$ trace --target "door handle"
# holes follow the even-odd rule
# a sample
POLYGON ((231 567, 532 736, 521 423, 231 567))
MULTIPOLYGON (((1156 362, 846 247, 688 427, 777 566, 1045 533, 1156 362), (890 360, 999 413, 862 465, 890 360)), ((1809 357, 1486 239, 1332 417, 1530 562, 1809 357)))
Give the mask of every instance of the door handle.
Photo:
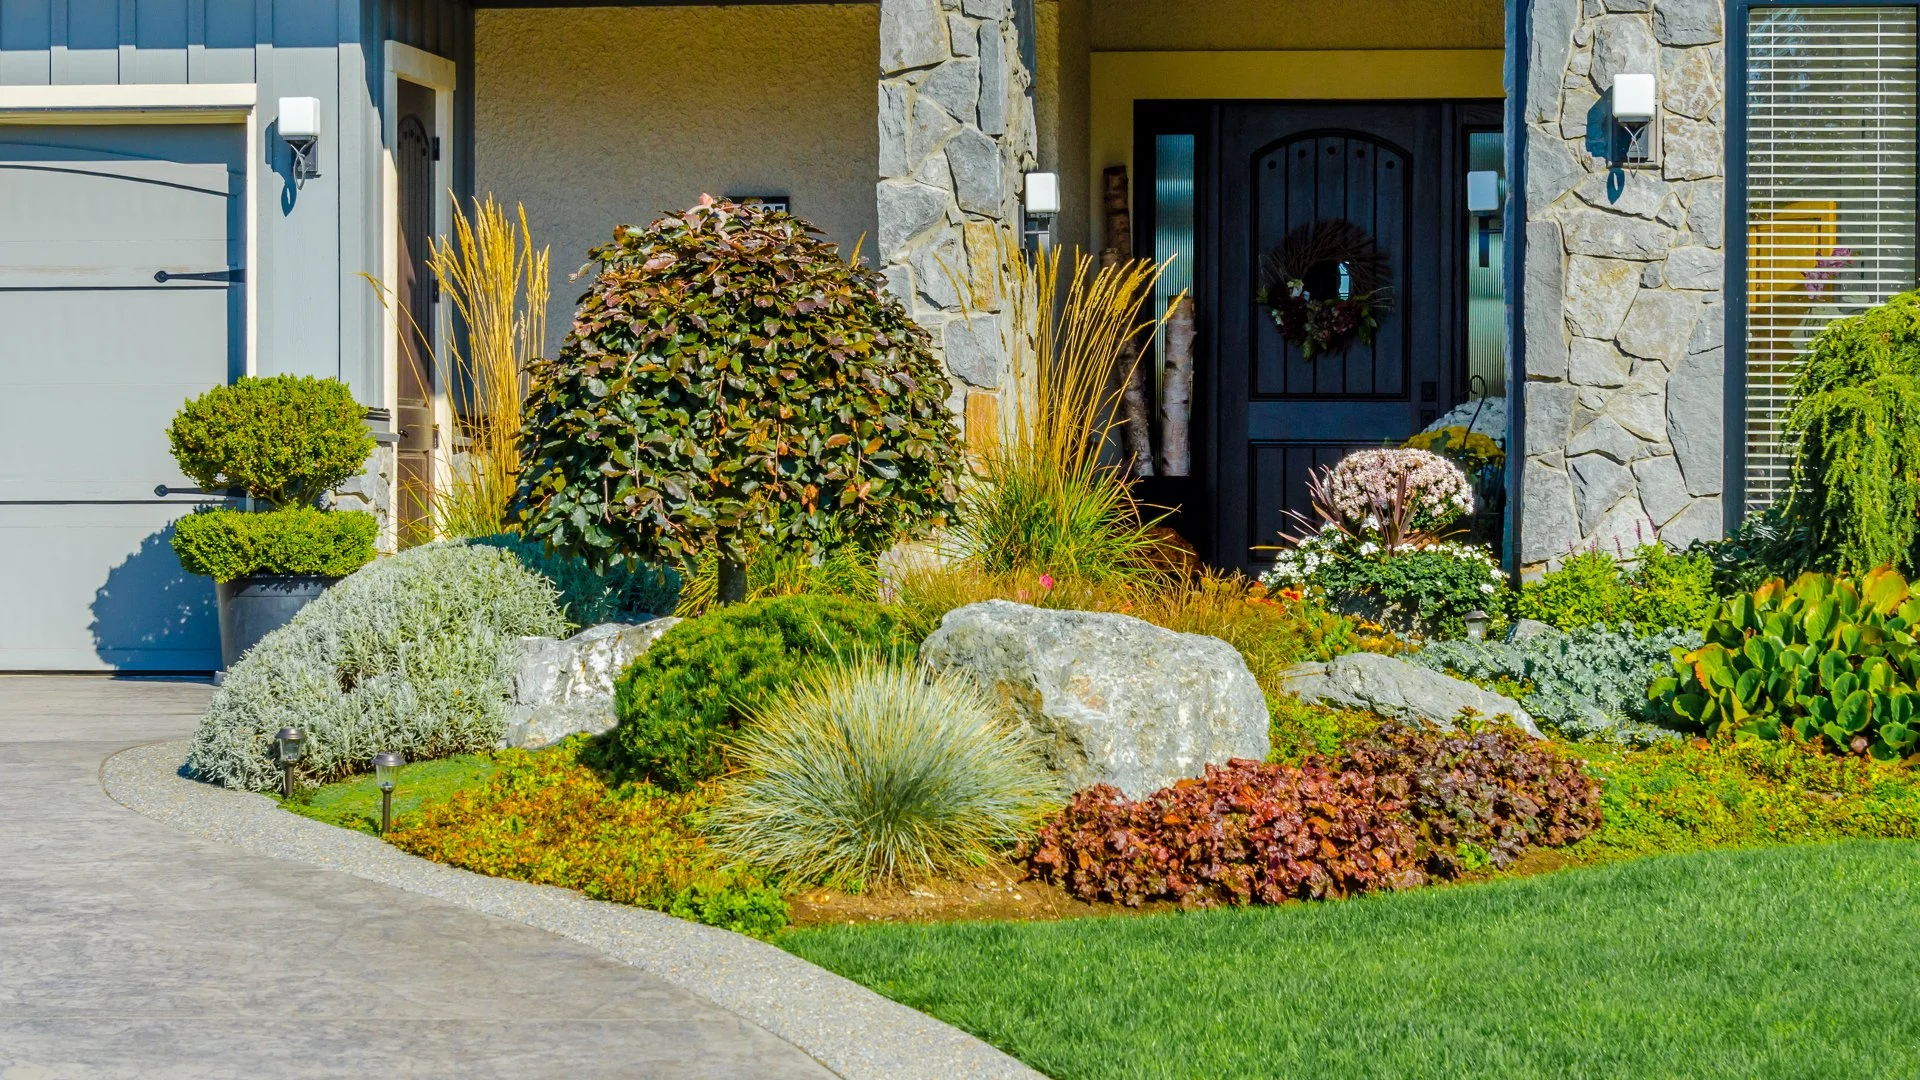
POLYGON ((232 268, 227 270, 189 273, 176 273, 163 270, 154 272, 154 280, 158 283, 164 283, 175 280, 239 283, 244 282, 244 268, 232 268))

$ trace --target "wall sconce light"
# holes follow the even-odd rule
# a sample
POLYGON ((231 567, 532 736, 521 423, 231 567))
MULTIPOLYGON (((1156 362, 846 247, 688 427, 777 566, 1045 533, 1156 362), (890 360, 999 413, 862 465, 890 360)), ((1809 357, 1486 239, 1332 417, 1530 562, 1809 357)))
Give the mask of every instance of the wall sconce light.
POLYGON ((1027 173, 1024 178, 1024 197, 1025 225, 1023 236, 1031 249, 1046 251, 1051 247, 1053 221, 1062 210, 1058 174, 1049 172, 1027 173))
POLYGON ((293 177, 297 183, 320 176, 317 160, 317 145, 322 133, 321 101, 313 97, 285 97, 279 99, 277 129, 280 138, 288 143, 293 153, 293 177))
POLYGON ((294 792, 294 766, 301 759, 304 749, 305 735, 300 729, 291 727, 279 729, 275 736, 283 775, 283 798, 292 799, 294 792))
POLYGON ((1610 93, 1610 107, 1613 120, 1619 127, 1627 142, 1618 159, 1624 164, 1645 164, 1652 161, 1653 155, 1651 128, 1657 112, 1656 80, 1653 74, 1627 73, 1615 77, 1610 93))
POLYGON ((390 829, 392 795, 396 785, 399 771, 406 763, 404 756, 398 752, 388 751, 375 754, 372 760, 377 785, 382 794, 382 801, 380 833, 384 835, 390 829))
POLYGON ((1497 170, 1475 170, 1466 174, 1467 210, 1476 218, 1477 260, 1480 267, 1485 268, 1491 265, 1491 236, 1502 231, 1502 224, 1498 217, 1502 199, 1500 176, 1497 170))

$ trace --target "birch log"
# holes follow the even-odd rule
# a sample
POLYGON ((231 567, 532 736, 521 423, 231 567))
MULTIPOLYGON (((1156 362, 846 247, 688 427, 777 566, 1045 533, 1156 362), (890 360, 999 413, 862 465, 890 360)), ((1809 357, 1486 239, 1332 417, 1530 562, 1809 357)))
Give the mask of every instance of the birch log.
MULTIPOLYGON (((1138 343, 1129 341, 1123 348, 1120 358, 1126 380, 1122 397, 1122 406, 1126 439, 1133 475, 1145 477, 1154 475, 1154 460, 1150 428, 1151 406, 1148 390, 1148 379, 1138 343)), ((1127 170, 1125 166, 1113 166, 1103 170, 1104 202, 1108 245, 1102 259, 1103 265, 1125 264, 1133 260, 1132 230, 1127 170)))
POLYGON ((1195 328, 1195 311, 1192 297, 1185 297, 1177 305, 1165 328, 1165 359, 1162 377, 1161 410, 1161 475, 1173 477, 1184 477, 1190 474, 1191 461, 1190 428, 1195 328))

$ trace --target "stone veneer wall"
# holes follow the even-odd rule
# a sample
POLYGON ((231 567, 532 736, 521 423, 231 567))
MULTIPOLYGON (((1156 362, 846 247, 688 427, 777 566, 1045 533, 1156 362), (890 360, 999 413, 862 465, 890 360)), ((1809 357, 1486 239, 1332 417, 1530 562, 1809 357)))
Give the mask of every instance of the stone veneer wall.
POLYGON ((1007 315, 996 287, 1001 243, 1018 241, 1022 176, 1037 159, 1034 112, 1009 0, 881 0, 880 27, 878 242, 880 265, 893 291, 940 345, 953 386, 953 405, 967 426, 998 423, 998 392, 1005 376, 1007 315))
POLYGON ((1527 159, 1524 290, 1525 416, 1520 562, 1529 571, 1594 545, 1608 551, 1658 536, 1677 547, 1722 533, 1724 216, 1725 136, 1724 22, 1722 0, 1534 0, 1524 134, 1527 159), (1647 166, 1617 168, 1607 159, 1609 116, 1605 97, 1616 73, 1653 72, 1660 95, 1655 161, 1647 166))

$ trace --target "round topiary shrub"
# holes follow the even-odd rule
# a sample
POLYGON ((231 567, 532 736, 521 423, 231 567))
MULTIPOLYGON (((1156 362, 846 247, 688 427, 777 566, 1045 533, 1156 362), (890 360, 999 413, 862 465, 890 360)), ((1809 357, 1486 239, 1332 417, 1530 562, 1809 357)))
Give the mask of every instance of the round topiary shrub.
POLYGON ((791 881, 854 885, 918 879, 982 864, 1025 838, 1060 801, 1059 783, 1047 769, 1035 736, 1002 718, 992 696, 965 675, 932 674, 913 662, 860 661, 826 665, 769 700, 737 743, 738 769, 707 820, 719 848, 741 862, 791 881))
POLYGON ((625 558, 684 568, 707 552, 720 558, 719 599, 744 599, 744 562, 756 546, 801 547, 852 541, 872 551, 934 527, 952 511, 963 456, 946 402, 952 389, 924 334, 873 271, 847 263, 805 223, 787 214, 703 199, 700 205, 645 228, 625 227, 589 255, 600 267, 558 358, 531 364, 518 508, 527 535, 600 566, 625 558))
POLYGON ((821 660, 910 656, 918 644, 899 619, 881 604, 837 597, 801 595, 750 602, 682 622, 667 632, 619 678, 615 692, 617 724, 600 750, 600 764, 621 779, 646 780, 672 790, 683 790, 724 772, 731 742, 753 711, 773 692, 785 689, 821 660))
POLYGON ((273 735, 283 726, 304 729, 308 743, 296 775, 305 782, 328 782, 367 770, 373 753, 394 749, 414 761, 491 749, 502 734, 521 636, 563 634, 566 628, 552 583, 527 569, 510 553, 492 547, 435 543, 375 563, 336 585, 263 640, 231 669, 200 722, 188 763, 195 776, 233 788, 268 790, 280 781, 273 735))
POLYGON ((207 491, 238 487, 254 498, 278 507, 308 506, 360 471, 376 445, 364 421, 364 408, 354 400, 351 390, 338 380, 286 375, 263 378, 245 377, 230 385, 218 386, 187 402, 168 430, 172 451, 183 472, 207 491))

